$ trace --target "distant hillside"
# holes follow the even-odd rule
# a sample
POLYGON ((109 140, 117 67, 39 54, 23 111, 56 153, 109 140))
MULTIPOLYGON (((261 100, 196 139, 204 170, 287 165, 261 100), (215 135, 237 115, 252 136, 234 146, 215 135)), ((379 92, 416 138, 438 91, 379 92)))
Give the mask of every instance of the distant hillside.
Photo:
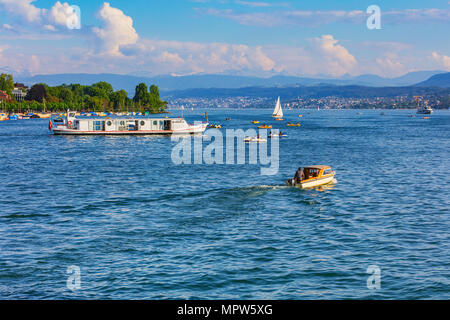
POLYGON ((434 88, 414 86, 402 87, 383 87, 351 86, 338 86, 323 85, 319 86, 306 86, 284 87, 251 87, 235 89, 218 88, 206 89, 194 89, 169 92, 164 96, 175 98, 204 98, 223 97, 221 98, 242 96, 253 97, 266 97, 271 98, 279 96, 284 100, 295 99, 298 97, 307 98, 318 98, 332 96, 347 98, 363 98, 386 97, 393 97, 401 95, 418 96, 430 94, 443 95, 450 95, 450 89, 444 88, 434 88))
POLYGON ((385 86, 406 86, 415 84, 426 80, 431 76, 442 72, 438 71, 421 71, 419 72, 411 72, 401 77, 389 79, 380 77, 375 75, 362 75, 354 77, 347 75, 341 78, 334 78, 330 79, 324 78, 299 77, 279 75, 268 78, 234 75, 199 75, 177 76, 167 75, 150 77, 146 76, 111 74, 67 74, 37 75, 30 77, 21 76, 15 77, 16 81, 23 82, 29 85, 37 83, 46 83, 52 86, 76 83, 88 85, 101 81, 109 82, 116 89, 125 89, 130 95, 134 94, 135 86, 142 82, 149 84, 157 84, 162 92, 200 88, 219 88, 234 89, 246 87, 281 87, 331 85, 339 85, 341 86, 352 85, 382 87, 385 86))
POLYGON ((433 76, 427 80, 419 83, 415 86, 426 87, 435 87, 446 88, 450 88, 450 71, 449 73, 445 73, 439 74, 433 76))

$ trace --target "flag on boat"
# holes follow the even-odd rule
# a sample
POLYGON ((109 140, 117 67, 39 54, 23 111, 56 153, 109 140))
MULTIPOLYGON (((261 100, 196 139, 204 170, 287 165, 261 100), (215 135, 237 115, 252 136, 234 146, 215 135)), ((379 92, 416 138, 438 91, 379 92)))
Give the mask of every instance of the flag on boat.
POLYGON ((52 130, 53 126, 51 120, 49 120, 49 127, 48 125, 49 130, 52 130))

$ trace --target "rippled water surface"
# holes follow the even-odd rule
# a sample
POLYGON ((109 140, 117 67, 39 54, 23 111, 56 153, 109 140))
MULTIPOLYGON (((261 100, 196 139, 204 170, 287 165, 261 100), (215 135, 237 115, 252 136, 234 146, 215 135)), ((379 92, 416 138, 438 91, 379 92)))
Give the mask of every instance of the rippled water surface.
MULTIPOLYGON (((450 111, 438 111, 427 120, 421 116, 409 117, 414 111, 373 111, 352 111, 287 111, 286 120, 302 122, 302 128, 282 128, 290 135, 280 141, 280 168, 277 175, 261 176, 259 165, 173 165, 170 155, 175 144, 167 137, 67 137, 49 135, 46 120, 25 120, 0 122, 0 299, 163 299, 170 298, 193 299, 446 299, 450 298, 449 174, 450 111), (302 190, 285 187, 284 180, 293 176, 298 165, 329 164, 337 171, 338 184, 330 189, 302 190), (73 292, 67 288, 67 268, 73 265, 81 267, 81 289, 73 292), (376 264, 381 270, 381 290, 367 289, 367 267, 376 264)), ((250 121, 255 119, 283 127, 270 118, 271 110, 249 111, 208 111, 211 122, 224 124, 224 128, 252 128, 250 121)), ((199 120, 201 112, 184 114, 188 121, 199 120)))

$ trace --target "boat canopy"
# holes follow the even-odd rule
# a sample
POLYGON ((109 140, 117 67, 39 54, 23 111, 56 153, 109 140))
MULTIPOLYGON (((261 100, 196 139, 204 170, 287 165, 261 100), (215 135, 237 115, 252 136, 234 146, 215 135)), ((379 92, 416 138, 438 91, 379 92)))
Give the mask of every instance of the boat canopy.
POLYGON ((331 169, 331 167, 326 165, 317 165, 313 166, 309 166, 304 168, 307 169, 320 169, 318 170, 323 169, 331 169))

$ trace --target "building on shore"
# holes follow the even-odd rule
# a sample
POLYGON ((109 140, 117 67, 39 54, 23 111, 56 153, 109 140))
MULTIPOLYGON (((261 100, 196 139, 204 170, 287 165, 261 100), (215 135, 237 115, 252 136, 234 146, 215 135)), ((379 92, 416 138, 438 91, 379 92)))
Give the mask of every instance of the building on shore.
POLYGON ((12 92, 12 93, 14 97, 17 102, 21 102, 24 101, 27 94, 27 93, 19 89, 17 89, 15 88, 12 92))
POLYGON ((27 94, 28 89, 27 85, 26 87, 23 83, 15 83, 14 85, 14 89, 12 92, 13 95, 16 101, 20 102, 24 101, 27 94))
POLYGON ((11 96, 9 95, 4 91, 0 90, 0 102, 6 101, 8 102, 12 101, 11 96))

